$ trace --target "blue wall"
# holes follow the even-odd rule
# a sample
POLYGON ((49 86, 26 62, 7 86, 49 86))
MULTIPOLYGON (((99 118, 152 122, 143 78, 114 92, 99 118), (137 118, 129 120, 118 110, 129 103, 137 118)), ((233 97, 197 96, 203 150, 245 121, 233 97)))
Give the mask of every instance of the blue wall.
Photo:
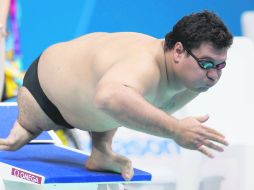
POLYGON ((21 35, 21 44, 23 55, 24 69, 27 69, 30 64, 45 48, 54 43, 68 40, 86 33, 97 31, 107 31, 111 32, 118 31, 135 31, 145 33, 159 38, 163 38, 166 32, 170 31, 175 22, 183 16, 187 14, 205 9, 211 10, 218 14, 224 21, 234 35, 241 35, 240 17, 243 11, 248 10, 254 10, 254 0, 71 0, 43 0, 38 1, 30 0, 19 1, 22 10, 21 25, 20 29, 21 35))

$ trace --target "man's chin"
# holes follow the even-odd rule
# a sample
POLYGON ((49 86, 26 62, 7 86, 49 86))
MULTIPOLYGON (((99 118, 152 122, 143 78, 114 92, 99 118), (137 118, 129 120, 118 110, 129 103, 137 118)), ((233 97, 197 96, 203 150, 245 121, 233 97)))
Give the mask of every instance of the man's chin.
POLYGON ((211 87, 198 87, 200 88, 196 88, 195 91, 200 93, 208 91, 210 88, 211 87))

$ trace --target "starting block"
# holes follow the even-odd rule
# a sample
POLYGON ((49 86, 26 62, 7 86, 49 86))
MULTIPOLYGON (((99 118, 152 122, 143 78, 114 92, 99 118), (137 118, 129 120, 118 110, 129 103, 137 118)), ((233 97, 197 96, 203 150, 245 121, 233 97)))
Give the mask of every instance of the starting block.
MULTIPOLYGON (((81 151, 64 146, 60 144, 56 136, 53 132, 44 132, 34 140, 20 149, 14 152, 0 151, 0 190, 4 189, 7 190, 18 190, 22 189, 31 190, 59 190, 79 189, 90 190, 118 190, 123 189, 123 184, 128 183, 143 183, 151 181, 151 174, 137 169, 134 170, 135 174, 131 181, 126 182, 121 176, 120 174, 109 172, 102 172, 90 171, 85 168, 84 164, 89 157, 81 152, 81 151)), ((16 104, 2 103, 4 104, 0 104, 0 138, 4 138, 8 135, 11 128, 17 117, 18 110, 16 104)))

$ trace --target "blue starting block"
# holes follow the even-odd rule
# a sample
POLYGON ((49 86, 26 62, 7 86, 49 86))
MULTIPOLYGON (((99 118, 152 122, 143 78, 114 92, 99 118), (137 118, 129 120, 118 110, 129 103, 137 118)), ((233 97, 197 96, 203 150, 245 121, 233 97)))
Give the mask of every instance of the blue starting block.
MULTIPOLYGON (((120 184, 129 183, 142 183, 151 181, 151 174, 137 169, 134 170, 135 172, 134 176, 131 181, 127 182, 124 180, 120 174, 109 172, 99 172, 87 170, 84 165, 89 156, 82 153, 81 151, 64 146, 57 143, 55 136, 48 132, 44 132, 30 143, 15 152, 0 151, 0 178, 2 178, 4 184, 4 188, 14 190, 20 190, 24 189, 29 190, 44 189, 65 190, 69 189, 106 190, 116 190, 121 188, 120 184)), ((0 105, 0 138, 4 138, 8 135, 11 128, 17 117, 18 112, 16 104, 4 103, 0 105)))

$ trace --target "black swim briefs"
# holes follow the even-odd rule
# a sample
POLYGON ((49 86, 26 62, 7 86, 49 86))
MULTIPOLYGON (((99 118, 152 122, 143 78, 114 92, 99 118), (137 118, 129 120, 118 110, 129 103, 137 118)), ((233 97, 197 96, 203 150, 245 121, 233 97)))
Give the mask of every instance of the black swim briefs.
POLYGON ((23 86, 27 88, 33 96, 42 109, 48 116, 56 124, 63 126, 70 129, 75 128, 68 123, 67 123, 56 106, 50 101, 43 91, 40 85, 38 77, 38 64, 40 57, 40 55, 31 65, 27 71, 24 78, 23 82, 23 86))

